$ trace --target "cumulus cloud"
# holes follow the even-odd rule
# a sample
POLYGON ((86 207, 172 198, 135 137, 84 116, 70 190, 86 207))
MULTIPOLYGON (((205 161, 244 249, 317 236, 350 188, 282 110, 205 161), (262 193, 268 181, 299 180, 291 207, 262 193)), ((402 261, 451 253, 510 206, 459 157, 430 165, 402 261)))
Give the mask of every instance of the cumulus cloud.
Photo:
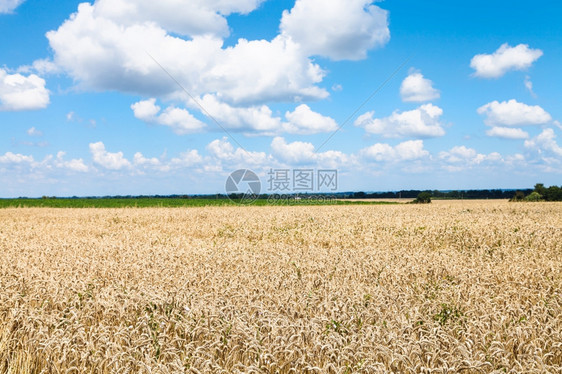
POLYGON ((149 166, 156 167, 161 165, 160 159, 156 158, 147 158, 140 152, 136 152, 134 155, 133 161, 134 165, 145 166, 149 166))
POLYGON ((462 168, 481 164, 486 161, 493 162, 497 162, 502 161, 502 156, 497 152, 493 152, 487 155, 479 153, 474 149, 464 146, 456 146, 447 151, 439 152, 439 158, 450 165, 444 167, 451 171, 458 171, 464 169, 462 168))
MULTIPOLYGON (((112 15, 99 7, 109 2, 98 1, 93 4, 85 3, 80 4, 77 11, 56 30, 46 34, 54 54, 54 63, 69 75, 84 89, 103 90, 114 90, 139 94, 146 97, 172 97, 185 99, 185 92, 162 69, 159 64, 195 97, 219 93, 221 101, 239 105, 249 105, 273 100, 292 101, 326 98, 329 92, 317 86, 323 79, 325 72, 304 54, 300 46, 288 36, 280 35, 269 41, 239 39, 236 44, 225 48, 221 38, 212 34, 195 35, 190 38, 182 39, 166 25, 133 17, 127 20, 112 15)), ((212 1, 218 4, 235 4, 229 1, 212 1)), ((202 0, 192 4, 204 7, 202 0)), ((120 1, 128 6, 130 1, 120 1)), ((174 14, 189 12, 178 12, 176 7, 174 14)))
POLYGON ((88 172, 89 170, 88 165, 87 167, 82 159, 73 159, 68 161, 64 160, 64 156, 65 156, 67 152, 61 151, 57 153, 57 156, 54 161, 54 165, 58 168, 66 169, 77 172, 88 172))
POLYGON ((393 147, 393 146, 383 143, 378 143, 361 150, 360 153, 363 157, 380 162, 384 161, 387 162, 411 161, 427 157, 430 155, 428 151, 424 149, 424 145, 422 140, 412 140, 410 141, 403 142, 393 147))
POLYGON ((209 114, 223 126, 229 129, 243 131, 247 131, 252 130, 264 134, 272 134, 278 132, 282 125, 282 121, 280 117, 275 117, 271 109, 266 105, 257 105, 246 107, 239 107, 230 105, 219 100, 213 95, 205 95, 200 101, 201 104, 209 114))
POLYGON ((19 111, 45 109, 50 102, 49 93, 45 80, 34 74, 26 76, 19 74, 8 74, 8 72, 0 68, 0 111, 19 111))
POLYGON ((206 126, 185 109, 177 108, 173 106, 167 107, 162 113, 160 107, 156 105, 156 99, 152 98, 152 99, 141 101, 131 105, 135 117, 147 123, 156 124, 169 127, 178 135, 183 135, 198 132, 206 126))
POLYGON ((170 165, 177 167, 190 167, 200 163, 204 160, 197 150, 190 150, 180 154, 180 156, 171 160, 170 165))
POLYGON ((562 147, 557 144, 556 139, 556 135, 553 129, 547 128, 542 131, 541 134, 530 140, 525 141, 524 145, 527 148, 539 151, 540 153, 544 152, 555 155, 555 156, 562 157, 562 147))
POLYGON ((415 71, 411 71, 409 75, 403 81, 400 88, 400 93, 403 101, 408 102, 423 102, 440 98, 440 94, 439 90, 435 89, 431 80, 427 79, 419 72, 415 71))
POLYGON ((18 6, 22 4, 25 0, 0 0, 0 14, 13 12, 18 6))
POLYGON ((532 106, 513 100, 500 102, 496 101, 491 102, 477 109, 477 112, 482 115, 486 116, 484 121, 487 125, 492 126, 498 125, 511 126, 538 125, 547 123, 552 120, 551 115, 538 105, 532 106))
POLYGON ((210 156, 220 161, 230 165, 251 165, 256 166, 264 165, 268 159, 268 156, 263 152, 255 152, 247 151, 239 147, 235 149, 226 137, 221 139, 217 139, 208 144, 206 148, 210 156))
POLYGON ((329 117, 324 116, 319 113, 312 111, 308 105, 303 104, 295 108, 294 112, 288 112, 284 115, 288 121, 284 126, 284 130, 289 133, 300 134, 314 134, 324 132, 331 132, 337 130, 338 126, 335 120, 329 117))
POLYGON ((373 0, 297 0, 293 8, 289 11, 284 11, 280 27, 283 33, 289 36, 301 46, 302 50, 309 55, 316 55, 330 58, 334 60, 357 60, 365 58, 369 49, 385 45, 390 40, 390 32, 388 26, 388 12, 372 4, 373 0))
MULTIPOLYGON (((256 135, 265 135, 270 136, 282 133, 303 134, 313 134, 337 130, 337 123, 331 118, 312 111, 308 105, 302 104, 296 107, 294 111, 287 111, 285 114, 286 122, 280 117, 274 115, 272 110, 266 105, 257 105, 245 107, 233 106, 221 101, 214 95, 206 95, 197 101, 205 109, 203 113, 219 123, 224 128, 256 135)), ((133 104, 132 108, 137 118, 150 123, 160 123, 162 115, 157 117, 160 108, 155 105, 155 99, 150 99, 133 104)), ((191 100, 189 104, 194 108, 200 108, 191 100)), ((181 110, 174 107, 175 111, 181 110)))
POLYGON ((350 162, 350 157, 342 152, 332 150, 323 152, 316 152, 313 144, 306 142, 296 141, 289 144, 283 137, 276 137, 272 140, 271 147, 272 153, 279 161, 290 164, 295 164, 299 165, 306 164, 317 164, 332 168, 335 168, 343 164, 350 162))
POLYGON ((449 162, 460 162, 469 159, 475 159, 477 155, 477 151, 471 148, 467 148, 466 146, 456 146, 447 152, 445 151, 440 153, 440 158, 445 159, 449 162))
POLYGON ((31 127, 25 132, 30 136, 35 137, 39 137, 43 136, 43 134, 39 129, 38 131, 35 127, 31 127))
POLYGON ((33 156, 29 156, 20 154, 15 154, 11 152, 8 152, 1 156, 0 157, 0 163, 5 164, 21 164, 25 163, 30 164, 34 162, 34 160, 33 156))
POLYGON ((358 118, 355 122, 356 126, 364 127, 367 133, 378 134, 388 138, 397 137, 436 137, 443 136, 445 132, 439 120, 444 111, 440 108, 431 104, 425 104, 414 110, 401 112, 395 111, 389 117, 381 118, 374 118, 374 112, 368 112, 358 118))
POLYGON ((529 134, 523 130, 519 128, 499 127, 495 126, 490 129, 486 131, 486 134, 491 137, 495 137, 507 139, 527 139, 529 136, 529 134))
POLYGON ((507 72, 511 70, 523 70, 527 69, 544 54, 540 49, 532 49, 526 44, 520 44, 514 47, 510 47, 506 42, 497 50, 492 54, 479 54, 473 57, 470 65, 475 71, 474 75, 483 78, 498 78, 502 76, 507 72))
POLYGON ((183 166, 185 165, 174 164, 171 162, 166 162, 164 154, 161 159, 154 157, 146 157, 140 152, 136 152, 133 157, 132 164, 133 168, 135 172, 142 175, 147 173, 145 171, 152 171, 167 172, 171 170, 172 166, 183 166))
POLYGON ((98 142, 96 143, 90 143, 89 145, 90 151, 92 155, 94 163, 99 165, 107 169, 112 170, 119 170, 131 167, 131 163, 124 157, 122 152, 111 153, 107 151, 103 142, 98 142))
POLYGON ((316 158, 314 144, 308 142, 296 141, 292 143, 287 143, 285 139, 281 137, 275 137, 271 144, 271 148, 274 155, 283 161, 296 164, 307 163, 311 162, 316 158))
POLYGON ((229 29, 225 17, 233 13, 248 14, 259 6, 265 0, 192 0, 188 1, 168 0, 161 0, 157 2, 149 0, 97 0, 95 9, 98 15, 127 26, 137 23, 146 23, 151 22, 159 24, 168 30, 174 33, 187 36, 204 35, 210 34, 224 36, 229 35, 229 29))

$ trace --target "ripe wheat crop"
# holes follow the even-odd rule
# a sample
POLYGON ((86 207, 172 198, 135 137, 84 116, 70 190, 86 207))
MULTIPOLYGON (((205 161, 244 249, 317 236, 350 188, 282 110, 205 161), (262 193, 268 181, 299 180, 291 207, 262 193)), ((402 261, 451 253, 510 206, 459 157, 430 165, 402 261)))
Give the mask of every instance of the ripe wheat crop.
POLYGON ((373 206, 152 208, 140 209, 0 209, 0 373, 417 373, 562 372, 562 203, 512 204, 501 202, 439 202, 425 206, 403 205, 373 206))

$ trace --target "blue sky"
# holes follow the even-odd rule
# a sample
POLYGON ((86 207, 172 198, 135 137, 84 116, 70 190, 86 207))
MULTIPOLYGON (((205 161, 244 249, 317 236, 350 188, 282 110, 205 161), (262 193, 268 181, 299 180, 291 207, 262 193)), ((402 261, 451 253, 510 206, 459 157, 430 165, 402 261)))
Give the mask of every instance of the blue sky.
POLYGON ((359 190, 510 188, 530 187, 537 182, 560 185, 562 173, 561 76, 562 5, 549 1, 474 2, 388 0, 377 2, 365 0, 162 0, 113 0, 81 1, 0 0, 0 197, 136 194, 222 193, 228 173, 241 168, 253 169, 265 183, 269 169, 337 169, 340 191, 359 190))

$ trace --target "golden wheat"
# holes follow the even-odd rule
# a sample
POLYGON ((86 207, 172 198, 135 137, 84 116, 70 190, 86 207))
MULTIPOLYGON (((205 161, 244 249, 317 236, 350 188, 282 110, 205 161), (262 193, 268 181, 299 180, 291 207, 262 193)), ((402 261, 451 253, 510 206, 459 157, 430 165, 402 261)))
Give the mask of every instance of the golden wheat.
POLYGON ((345 373, 562 372, 562 203, 512 204, 501 202, 444 202, 423 206, 251 207, 171 209, 5 209, 0 212, 0 373, 345 373))

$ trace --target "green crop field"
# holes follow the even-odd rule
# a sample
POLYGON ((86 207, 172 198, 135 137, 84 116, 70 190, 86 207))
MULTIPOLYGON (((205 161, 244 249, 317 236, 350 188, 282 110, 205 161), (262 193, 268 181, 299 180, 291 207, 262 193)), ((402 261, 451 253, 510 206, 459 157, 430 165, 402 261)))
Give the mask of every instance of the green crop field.
MULTIPOLYGON (((74 199, 0 199, 0 208, 17 207, 74 208, 117 208, 136 207, 140 208, 163 207, 167 208, 180 207, 228 206, 242 205, 240 203, 226 198, 212 199, 192 198, 188 199, 178 198, 80 198, 74 199)), ((263 206, 280 206, 287 205, 296 206, 303 205, 307 206, 320 205, 363 205, 386 204, 397 204, 392 202, 378 201, 353 201, 331 200, 317 201, 319 200, 295 200, 287 199, 272 201, 265 199, 259 199, 248 205, 263 206)))

